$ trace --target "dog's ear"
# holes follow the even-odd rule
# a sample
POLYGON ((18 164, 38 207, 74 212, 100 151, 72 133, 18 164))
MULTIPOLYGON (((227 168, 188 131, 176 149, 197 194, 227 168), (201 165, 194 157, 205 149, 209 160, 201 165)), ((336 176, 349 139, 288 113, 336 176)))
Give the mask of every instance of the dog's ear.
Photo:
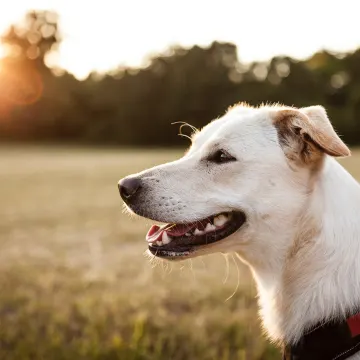
POLYGON ((325 109, 321 106, 313 106, 299 109, 284 109, 274 110, 271 115, 274 124, 277 129, 279 137, 279 141, 287 156, 292 159, 300 159, 305 162, 310 162, 319 159, 319 155, 325 153, 332 156, 339 157, 350 156, 350 150, 343 142, 336 133, 331 124, 327 116, 325 109))

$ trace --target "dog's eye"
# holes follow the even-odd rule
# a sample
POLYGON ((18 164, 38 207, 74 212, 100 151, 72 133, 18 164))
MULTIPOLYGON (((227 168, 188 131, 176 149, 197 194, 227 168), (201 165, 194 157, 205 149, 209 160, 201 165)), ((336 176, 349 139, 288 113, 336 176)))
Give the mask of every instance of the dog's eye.
POLYGON ((209 156, 207 160, 218 164, 230 162, 236 160, 235 158, 225 151, 223 150, 217 150, 216 152, 209 156))

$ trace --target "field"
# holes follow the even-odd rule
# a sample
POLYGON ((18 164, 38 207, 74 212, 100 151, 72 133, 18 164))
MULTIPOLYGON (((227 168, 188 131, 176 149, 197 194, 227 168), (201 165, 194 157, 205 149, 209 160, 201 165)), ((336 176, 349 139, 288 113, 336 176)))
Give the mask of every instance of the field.
MULTIPOLYGON (((117 180, 128 174, 180 156, 182 151, 88 149, 49 147, 28 147, 2 146, 0 153, 0 360, 118 360, 216 360, 263 360, 279 359, 279 353, 262 336, 257 315, 255 286, 247 270, 236 257, 217 255, 173 265, 161 263, 156 266, 143 256, 146 246, 144 236, 151 223, 124 215, 117 187, 117 180)), ((360 152, 350 158, 341 161, 360 180, 360 152)))

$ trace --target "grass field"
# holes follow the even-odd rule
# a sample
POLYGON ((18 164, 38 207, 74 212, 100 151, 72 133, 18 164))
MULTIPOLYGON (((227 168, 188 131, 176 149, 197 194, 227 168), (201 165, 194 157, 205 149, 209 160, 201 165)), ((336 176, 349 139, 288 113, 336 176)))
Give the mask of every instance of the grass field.
MULTIPOLYGON (((279 353, 262 337, 256 312, 255 288, 247 269, 231 256, 215 255, 179 264, 152 266, 143 254, 146 247, 144 236, 150 223, 144 220, 132 219, 122 213, 122 206, 117 188, 117 180, 125 175, 181 156, 181 151, 163 151, 98 150, 39 147, 0 147, 0 360, 79 360, 105 359, 138 360, 142 359, 165 360, 226 360, 235 359, 258 360, 279 359, 279 353)), ((360 153, 355 153, 354 157, 341 161, 360 180, 360 153)))

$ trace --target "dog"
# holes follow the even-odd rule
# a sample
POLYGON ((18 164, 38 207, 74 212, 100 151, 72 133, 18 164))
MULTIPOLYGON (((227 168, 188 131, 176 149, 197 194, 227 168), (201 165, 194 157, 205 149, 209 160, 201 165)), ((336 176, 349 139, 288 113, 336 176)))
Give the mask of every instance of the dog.
POLYGON ((129 210, 141 216, 167 224, 162 226, 153 225, 146 236, 149 252, 160 259, 181 260, 216 252, 237 252, 250 269, 257 285, 260 313, 263 325, 269 337, 283 347, 284 359, 310 360, 333 359, 360 359, 360 202, 360 186, 335 158, 350 156, 350 150, 336 133, 323 107, 319 105, 301 108, 278 105, 264 105, 256 108, 243 104, 232 106, 224 115, 193 134, 191 147, 181 159, 149 169, 122 179, 118 184, 120 193, 129 210))

